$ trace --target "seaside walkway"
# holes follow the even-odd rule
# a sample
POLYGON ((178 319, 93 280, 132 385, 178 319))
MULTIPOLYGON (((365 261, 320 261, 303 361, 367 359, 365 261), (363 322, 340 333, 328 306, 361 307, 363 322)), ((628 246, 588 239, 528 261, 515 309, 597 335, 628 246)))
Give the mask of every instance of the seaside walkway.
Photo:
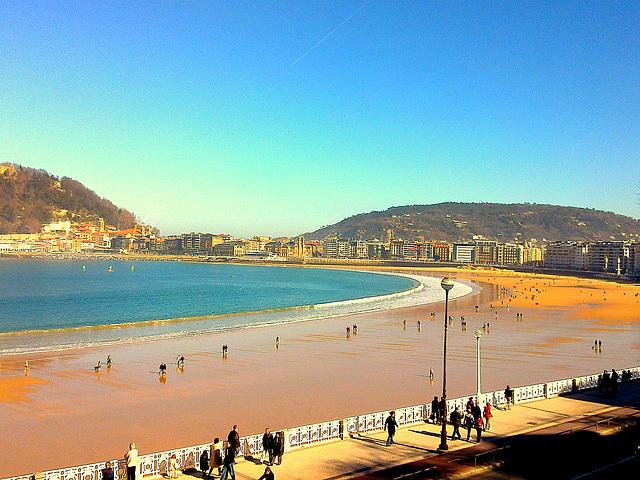
MULTIPOLYGON (((448 453, 438 454, 441 426, 425 423, 398 429, 394 445, 386 446, 386 431, 318 445, 299 448, 285 453, 282 464, 271 467, 277 479, 325 479, 329 480, 395 478, 450 478, 471 477, 481 471, 486 471, 487 465, 500 458, 508 458, 520 443, 538 439, 562 438, 559 445, 567 445, 568 438, 585 431, 597 436, 618 430, 620 425, 636 425, 640 417, 640 380, 621 385, 616 396, 593 390, 514 405, 510 410, 493 409, 494 416, 491 422, 491 430, 483 432, 481 443, 475 444, 475 429, 471 434, 471 442, 465 441, 466 429, 461 428, 462 440, 450 440, 452 427, 448 426, 448 453)), ((235 467, 237 479, 258 479, 264 472, 265 466, 258 464, 259 458, 238 461, 235 467)), ((633 443, 620 449, 620 459, 633 455, 637 447, 638 437, 633 443)), ((568 459, 575 467, 575 476, 586 472, 584 459, 568 459)), ((193 476, 200 478, 200 472, 180 474, 185 478, 193 476)), ((536 456, 537 448, 530 448, 530 455, 536 456)), ((546 478, 563 478, 550 473, 546 478)), ((544 456, 538 461, 545 462, 544 456)))

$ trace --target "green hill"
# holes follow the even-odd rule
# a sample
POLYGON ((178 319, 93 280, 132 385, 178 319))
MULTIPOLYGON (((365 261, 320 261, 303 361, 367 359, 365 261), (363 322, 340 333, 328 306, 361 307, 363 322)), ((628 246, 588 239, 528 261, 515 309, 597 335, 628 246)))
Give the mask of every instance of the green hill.
POLYGON ((0 165, 0 234, 11 233, 39 233, 43 223, 68 220, 78 223, 90 222, 102 217, 107 225, 112 225, 120 229, 133 228, 137 222, 134 213, 118 207, 109 201, 100 197, 77 181, 67 177, 58 178, 42 170, 4 163, 0 165))
POLYGON ((588 241, 629 240, 640 238, 640 221, 614 213, 582 208, 535 204, 455 203, 439 203, 441 204, 392 207, 384 211, 377 211, 353 216, 335 224, 303 235, 310 240, 319 240, 332 236, 363 240, 378 239, 387 241, 391 230, 393 237, 406 240, 463 242, 471 240, 474 235, 481 235, 486 239, 504 242, 520 242, 535 239, 543 243, 561 240, 588 241))

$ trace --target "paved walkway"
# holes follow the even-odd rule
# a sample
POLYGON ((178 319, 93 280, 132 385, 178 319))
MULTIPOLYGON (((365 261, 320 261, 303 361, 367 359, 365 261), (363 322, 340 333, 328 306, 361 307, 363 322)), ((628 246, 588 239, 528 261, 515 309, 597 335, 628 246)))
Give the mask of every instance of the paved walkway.
MULTIPOLYGON (((415 472, 427 470, 438 464, 438 477, 474 473, 473 460, 469 461, 476 454, 520 441, 529 434, 553 434, 573 428, 581 428, 598 420, 638 412, 638 408, 620 408, 640 403, 640 380, 621 386, 617 396, 604 395, 601 391, 589 391, 573 395, 529 402, 513 406, 511 410, 494 410, 491 430, 483 433, 483 442, 479 444, 465 441, 467 430, 461 429, 463 440, 451 441, 448 436, 449 451, 445 454, 438 454, 437 449, 440 442, 440 426, 431 424, 420 424, 399 429, 395 438, 396 444, 387 447, 385 432, 296 449, 285 453, 282 464, 271 467, 277 479, 295 480, 324 479, 338 480, 356 478, 408 478, 411 474, 402 474, 403 469, 415 472), (463 462, 459 461, 462 456, 467 459, 463 462)), ((257 460, 246 459, 236 463, 236 475, 238 479, 258 479, 264 471, 264 466, 257 464, 257 460)), ((471 440, 475 441, 475 431, 472 431, 471 440)), ((453 428, 448 426, 449 436, 453 428)))

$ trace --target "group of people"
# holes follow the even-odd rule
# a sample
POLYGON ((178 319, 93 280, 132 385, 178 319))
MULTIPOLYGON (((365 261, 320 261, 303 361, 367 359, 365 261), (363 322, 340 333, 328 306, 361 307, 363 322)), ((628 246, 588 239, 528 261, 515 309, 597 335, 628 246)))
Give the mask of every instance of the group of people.
POLYGON ((346 331, 347 335, 349 335, 353 333, 354 335, 358 333, 358 328, 356 324, 353 324, 353 326, 348 326, 346 327, 346 331))
POLYGON ((476 430, 476 443, 481 442, 482 432, 491 429, 492 408, 491 404, 488 400, 482 410, 479 404, 473 401, 473 397, 469 397, 464 414, 461 413, 459 407, 456 407, 454 411, 450 414, 449 420, 453 427, 452 440, 461 439, 461 435, 459 430, 462 425, 467 429, 467 434, 466 441, 470 441, 472 428, 476 430))
MULTIPOLYGON (((108 355, 106 361, 107 368, 110 369, 112 365, 112 360, 110 355, 108 355)), ((95 372, 99 372, 101 371, 101 367, 102 365, 100 359, 95 367, 94 365, 94 370, 95 372)), ((27 373, 28 367, 28 362, 25 362, 25 373, 27 373)))
POLYGON ((600 387, 605 393, 609 393, 616 394, 618 389, 618 381, 620 377, 618 373, 613 368, 610 374, 606 369, 602 374, 600 383, 600 387))
MULTIPOLYGON (((234 425, 232 430, 228 434, 227 441, 221 442, 219 438, 215 438, 209 450, 203 451, 200 457, 200 467, 203 477, 211 478, 215 469, 220 476, 220 480, 226 480, 229 476, 232 480, 236 480, 234 467, 236 457, 240 452, 240 439, 238 431, 238 425, 234 425)), ((263 480, 272 480, 274 475, 269 466, 276 464, 275 458, 279 466, 282 462, 282 457, 284 453, 284 432, 277 432, 274 437, 270 430, 267 428, 263 437, 263 452, 260 459, 261 463, 267 464, 264 474, 259 478, 263 480), (264 461, 268 455, 268 462, 264 461)))
POLYGON ((284 453, 284 432, 280 431, 276 433, 274 437, 269 428, 266 428, 262 438, 262 442, 263 450, 260 458, 260 462, 268 465, 272 465, 276 464, 275 459, 277 459, 277 463, 279 466, 282 462, 282 457, 284 453), (266 459, 268 456, 268 462, 266 459))

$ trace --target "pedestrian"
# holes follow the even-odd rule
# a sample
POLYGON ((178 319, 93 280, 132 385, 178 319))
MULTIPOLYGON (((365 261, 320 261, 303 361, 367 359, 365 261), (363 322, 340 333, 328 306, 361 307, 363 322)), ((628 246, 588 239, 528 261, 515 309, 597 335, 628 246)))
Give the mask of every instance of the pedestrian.
POLYGON ((25 360, 24 369, 24 374, 27 375, 30 371, 30 369, 28 360, 25 360))
POLYGON ((201 454, 200 459, 200 469, 202 473, 204 477, 208 471, 210 467, 209 464, 209 451, 206 449, 204 449, 201 454))
POLYGON ((396 429, 398 425, 395 419, 395 411, 391 411, 384 424, 384 429, 388 431, 388 436, 386 445, 388 446, 394 443, 393 438, 395 434, 396 429))
POLYGON ((616 394, 618 389, 618 382, 619 376, 615 369, 612 369, 610 384, 612 393, 616 394))
POLYGON ((459 429, 462 423, 463 417, 459 410, 459 407, 456 406, 455 410, 451 413, 450 418, 450 422, 453 426, 453 432, 450 440, 455 440, 455 438, 461 439, 461 435, 459 429))
POLYGON ((434 396, 434 398, 431 403, 431 418, 435 425, 436 424, 440 424, 441 419, 440 416, 440 403, 437 396, 434 396))
POLYGON ((238 426, 237 424, 233 426, 233 429, 229 432, 228 437, 228 441, 229 445, 233 448, 236 454, 239 453, 240 449, 240 442, 238 430, 238 426))
POLYGON ((481 441, 481 437, 483 429, 484 424, 483 421, 482 416, 479 416, 475 421, 474 425, 476 430, 476 435, 477 435, 476 439, 476 443, 480 443, 481 441))
POLYGON ((601 388, 604 392, 608 392, 610 389, 610 375, 607 370, 604 370, 601 380, 601 388))
POLYGON ((110 355, 108 355, 106 361, 107 367, 110 368, 112 364, 112 360, 110 355))
POLYGON ((102 480, 114 480, 114 472, 112 467, 111 462, 107 461, 103 470, 102 468, 102 480))
POLYGON ((463 420, 465 428, 467 429, 467 434, 466 441, 470 441, 471 429, 473 428, 474 424, 474 419, 470 408, 467 408, 464 415, 464 420, 463 420))
POLYGON ((279 341, 279 336, 277 336, 275 341, 276 347, 279 347, 280 339, 279 341))
POLYGON ((429 374, 430 380, 433 380, 434 378, 434 372, 433 368, 430 368, 430 370, 429 374))
POLYGON ((177 478, 178 476, 178 470, 177 459, 175 454, 173 454, 170 458, 168 464, 168 468, 169 478, 177 478))
POLYGON ((506 401, 506 409, 510 409, 512 404, 513 404, 513 391, 510 387, 510 385, 507 385, 504 394, 506 401))
POLYGON ((273 460, 273 441, 274 439, 271 433, 269 428, 266 428, 262 438, 262 442, 263 448, 260 459, 260 463, 265 463, 265 458, 268 454, 269 459, 267 464, 271 465, 273 460))
POLYGON ((268 465, 265 469, 264 474, 257 480, 274 480, 274 475, 269 466, 268 465))
POLYGON ((222 472, 220 480, 224 480, 230 475, 232 480, 235 480, 235 475, 234 466, 235 462, 236 450, 232 443, 226 441, 225 453, 222 472))
POLYGON ((466 404, 466 409, 470 409, 473 413, 474 406, 475 408, 475 404, 473 398, 473 397, 469 397, 469 398, 466 404))
POLYGON ((284 432, 281 431, 277 432, 273 442, 273 448, 274 464, 277 457, 277 464, 280 465, 282 464, 282 459, 284 452, 285 445, 284 444, 284 432))
POLYGON ((218 472, 218 475, 221 475, 221 471, 223 463, 222 456, 222 445, 218 437, 216 437, 213 442, 210 448, 210 468, 208 472, 207 476, 211 476, 214 468, 217 468, 218 472))
POLYGON ((140 463, 139 453, 136 447, 135 443, 130 443, 129 447, 129 451, 123 456, 125 460, 127 469, 127 476, 128 480, 135 480, 136 476, 136 471, 140 463))
POLYGON ((485 407, 484 406, 483 416, 485 421, 485 425, 484 426, 485 430, 490 430, 491 428, 492 409, 490 401, 487 401, 485 407))

